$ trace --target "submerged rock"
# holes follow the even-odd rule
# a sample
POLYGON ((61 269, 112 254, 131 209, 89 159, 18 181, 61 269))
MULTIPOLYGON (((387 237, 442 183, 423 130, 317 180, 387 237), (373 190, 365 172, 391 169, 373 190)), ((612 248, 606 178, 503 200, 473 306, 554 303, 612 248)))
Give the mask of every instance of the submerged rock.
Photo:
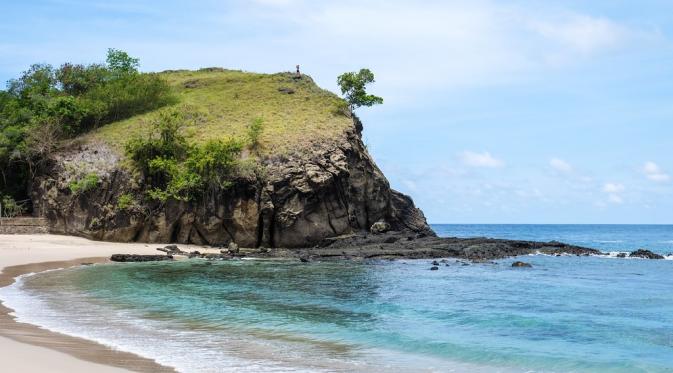
POLYGON ((635 257, 649 259, 664 259, 664 257, 663 256, 652 252, 653 251, 643 249, 639 249, 639 250, 634 251, 629 254, 629 257, 635 257))
POLYGON ((524 262, 520 261, 514 261, 511 266, 513 267, 517 267, 530 268, 533 266, 529 263, 524 262))
POLYGON ((127 254, 113 254, 110 259, 111 261, 118 262, 139 262, 158 261, 162 261, 173 260, 173 256, 169 255, 149 255, 127 254))

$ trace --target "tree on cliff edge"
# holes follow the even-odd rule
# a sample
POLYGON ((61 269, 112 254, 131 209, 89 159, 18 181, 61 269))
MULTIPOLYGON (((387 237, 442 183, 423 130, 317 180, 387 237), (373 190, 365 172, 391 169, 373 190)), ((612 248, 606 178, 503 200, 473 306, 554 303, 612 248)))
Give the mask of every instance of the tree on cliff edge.
POLYGON ((383 103, 383 98, 366 93, 366 85, 375 82, 374 75, 369 69, 360 69, 360 72, 347 72, 337 77, 337 82, 349 106, 351 112, 358 107, 365 106, 367 107, 383 103))

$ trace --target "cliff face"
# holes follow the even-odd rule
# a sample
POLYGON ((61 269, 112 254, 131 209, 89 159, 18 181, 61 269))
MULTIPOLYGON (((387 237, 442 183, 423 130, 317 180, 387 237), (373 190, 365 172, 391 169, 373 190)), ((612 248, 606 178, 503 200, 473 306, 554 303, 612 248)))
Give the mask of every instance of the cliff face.
POLYGON ((36 178, 31 191, 36 215, 48 218, 53 232, 79 235, 95 239, 115 241, 164 242, 222 245, 233 242, 245 247, 310 247, 327 238, 368 231, 375 222, 386 221, 393 230, 433 235, 421 211, 415 207, 410 198, 391 189, 387 180, 378 168, 362 143, 357 118, 352 125, 331 141, 315 143, 303 150, 283 156, 269 156, 262 159, 265 171, 264 177, 240 177, 231 188, 210 193, 198 202, 169 201, 164 205, 153 204, 135 205, 123 209, 118 206, 119 197, 128 193, 142 195, 144 186, 122 165, 121 158, 104 143, 89 143, 58 154, 42 175, 36 178), (95 172, 100 178, 95 188, 75 195, 68 187, 72 180, 89 172, 95 172))

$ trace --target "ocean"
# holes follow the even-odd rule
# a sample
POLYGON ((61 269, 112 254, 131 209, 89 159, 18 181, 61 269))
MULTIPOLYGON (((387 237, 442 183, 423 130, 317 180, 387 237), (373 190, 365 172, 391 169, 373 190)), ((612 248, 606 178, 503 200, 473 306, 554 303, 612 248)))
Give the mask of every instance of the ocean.
MULTIPOLYGON (((409 260, 362 262, 300 262, 275 260, 189 261, 93 265, 22 276, 14 285, 0 289, 0 299, 16 313, 18 320, 133 352, 185 372, 330 372, 673 372, 673 260, 658 260, 532 255, 521 259, 532 264, 533 268, 511 268, 514 258, 479 264, 445 260, 437 271, 430 271, 431 260, 409 260)), ((546 241, 555 240, 617 252, 646 248, 665 255, 673 251, 673 225, 433 225, 440 236, 471 237, 475 236, 546 241)))

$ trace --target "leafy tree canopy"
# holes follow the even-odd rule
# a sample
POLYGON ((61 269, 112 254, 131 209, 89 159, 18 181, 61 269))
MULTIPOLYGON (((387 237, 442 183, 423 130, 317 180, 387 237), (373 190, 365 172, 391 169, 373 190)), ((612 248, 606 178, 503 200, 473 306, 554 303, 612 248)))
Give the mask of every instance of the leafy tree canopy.
POLYGON ((91 64, 87 65, 66 63, 57 68, 47 64, 34 64, 19 77, 8 82, 5 90, 0 90, 0 194, 21 199, 27 198, 28 185, 36 170, 61 141, 78 135, 105 124, 160 107, 174 102, 174 97, 167 82, 155 74, 144 74, 137 72, 139 60, 118 49, 109 49, 106 64, 91 64))
POLYGON ((113 48, 109 48, 107 54, 107 60, 106 58, 107 65, 111 72, 122 75, 125 74, 134 74, 138 72, 139 62, 139 58, 134 58, 130 56, 126 52, 113 48))
POLYGON ((383 98, 366 93, 366 86, 371 83, 375 82, 374 75, 369 69, 364 68, 357 72, 347 72, 341 75, 337 78, 337 82, 346 100, 349 104, 351 111, 359 107, 365 106, 367 107, 383 103, 383 98))

